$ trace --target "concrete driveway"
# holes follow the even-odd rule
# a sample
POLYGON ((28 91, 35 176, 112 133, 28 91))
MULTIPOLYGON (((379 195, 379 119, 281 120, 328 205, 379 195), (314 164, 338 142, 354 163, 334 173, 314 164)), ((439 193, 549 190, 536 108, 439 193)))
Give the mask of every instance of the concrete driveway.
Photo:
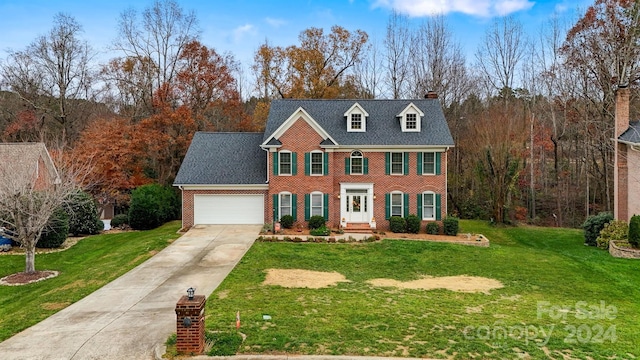
POLYGON ((190 286, 196 288, 196 294, 209 296, 229 273, 251 246, 261 229, 261 225, 213 225, 194 227, 162 251, 147 261, 83 299, 0 344, 0 356, 3 360, 16 359, 152 359, 155 347, 165 341, 170 334, 176 331, 175 304, 190 286))

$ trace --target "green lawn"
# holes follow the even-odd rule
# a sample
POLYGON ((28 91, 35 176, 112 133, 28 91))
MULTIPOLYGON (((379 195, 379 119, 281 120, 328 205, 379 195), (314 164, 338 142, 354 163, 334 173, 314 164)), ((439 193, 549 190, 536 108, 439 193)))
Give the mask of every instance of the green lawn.
MULTIPOLYGON (((63 308, 81 299, 144 261, 165 247, 178 237, 179 222, 173 222, 151 231, 118 233, 92 236, 82 240, 68 250, 54 253, 36 255, 36 270, 56 270, 61 273, 56 278, 21 286, 0 286, 0 342, 46 318, 63 308)), ((13 273, 24 271, 25 255, 0 255, 0 278, 13 273)))
POLYGON ((208 300, 206 326, 224 340, 235 332, 235 311, 240 311, 242 323, 240 332, 247 336, 238 349, 239 353, 339 354, 477 359, 496 358, 563 358, 635 358, 640 356, 640 289, 640 262, 613 258, 605 251, 583 245, 582 232, 578 230, 528 227, 495 228, 478 221, 461 221, 461 232, 484 233, 491 241, 490 249, 449 244, 407 241, 386 241, 364 244, 256 243, 230 275, 208 300), (489 294, 456 292, 445 290, 404 290, 371 286, 365 281, 376 278, 390 278, 404 281, 418 279, 423 275, 440 276, 469 275, 497 279, 506 286, 489 294), (261 285, 269 268, 333 271, 343 274, 350 282, 323 289, 287 288, 261 285), (272 320, 264 320, 263 315, 270 315, 272 320))

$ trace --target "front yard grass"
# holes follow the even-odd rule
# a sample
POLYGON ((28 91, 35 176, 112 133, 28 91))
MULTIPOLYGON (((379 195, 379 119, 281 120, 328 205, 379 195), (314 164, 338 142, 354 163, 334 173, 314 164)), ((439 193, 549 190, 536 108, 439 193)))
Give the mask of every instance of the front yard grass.
MULTIPOLYGON (((147 231, 96 235, 84 239, 65 251, 36 255, 36 270, 56 270, 60 273, 57 277, 35 283, 18 286, 0 286, 0 342, 50 316, 56 312, 79 300, 143 262, 168 245, 181 235, 176 233, 180 226, 180 222, 171 222, 153 230, 147 231)), ((0 255, 0 277, 23 271, 25 259, 24 255, 0 255)))
POLYGON ((246 336, 237 353, 369 355, 466 359, 515 358, 637 358, 640 354, 640 318, 639 261, 613 258, 605 251, 583 245, 582 230, 526 227, 495 228, 478 221, 461 221, 461 232, 483 233, 491 240, 490 249, 450 244, 393 240, 364 244, 255 243, 239 264, 207 301, 206 330, 222 335, 235 333, 236 311, 241 313, 241 333, 246 336), (408 281, 417 279, 424 275, 437 276, 471 275, 499 280, 505 287, 486 293, 466 293, 443 290, 407 290, 371 286, 366 280, 385 278, 408 281), (289 288, 262 285, 267 269, 301 269, 340 273, 350 281, 323 289, 289 288))

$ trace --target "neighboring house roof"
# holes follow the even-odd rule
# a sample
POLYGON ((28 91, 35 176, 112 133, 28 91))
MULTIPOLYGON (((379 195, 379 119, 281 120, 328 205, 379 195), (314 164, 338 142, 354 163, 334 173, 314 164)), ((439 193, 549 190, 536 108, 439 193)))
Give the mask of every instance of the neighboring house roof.
POLYGON ((629 128, 617 139, 626 143, 636 144, 640 144, 640 121, 634 121, 629 123, 629 128))
POLYGON ((43 171, 47 173, 44 179, 51 184, 59 183, 60 181, 58 173, 44 143, 0 143, 0 181, 7 181, 8 177, 21 181, 27 181, 34 186, 38 178, 43 171))
POLYGON ((266 160, 266 152, 259 147, 262 142, 263 133, 235 133, 213 132, 196 132, 175 180, 173 185, 214 185, 237 184, 265 184, 267 177, 266 160))
POLYGON ((455 146, 438 99, 388 100, 345 100, 283 99, 272 101, 262 144, 273 144, 273 135, 280 127, 297 109, 302 108, 340 146, 383 146, 406 145, 431 146, 455 146), (402 132, 400 121, 397 116, 412 103, 424 113, 421 122, 421 132, 402 132), (366 132, 347 132, 347 120, 344 114, 357 102, 369 115, 366 121, 366 132))

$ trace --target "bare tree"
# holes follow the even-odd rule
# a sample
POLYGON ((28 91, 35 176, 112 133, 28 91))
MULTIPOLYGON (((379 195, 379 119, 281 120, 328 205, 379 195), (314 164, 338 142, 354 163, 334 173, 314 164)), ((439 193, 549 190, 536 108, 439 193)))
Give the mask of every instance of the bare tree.
POLYGON ((426 21, 419 27, 412 40, 411 67, 412 73, 411 92, 414 97, 418 98, 422 97, 429 91, 436 91, 443 104, 447 107, 454 103, 460 103, 472 87, 470 83, 472 78, 466 69, 465 60, 460 44, 455 41, 443 17, 436 17, 426 21))
MULTIPOLYGON (((113 41, 113 49, 122 52, 125 56, 114 61, 125 64, 133 62, 129 67, 123 66, 125 75, 127 69, 134 68, 142 73, 135 75, 135 79, 143 79, 140 83, 151 88, 139 93, 130 93, 135 96, 145 96, 144 100, 136 99, 131 100, 135 104, 151 104, 151 97, 155 91, 164 85, 172 85, 175 77, 179 70, 179 57, 186 45, 191 42, 198 39, 200 32, 194 11, 184 12, 177 2, 173 0, 156 0, 151 7, 144 9, 140 18, 135 10, 131 8, 122 13, 119 20, 119 37, 113 41)), ((117 75, 123 75, 116 71, 110 71, 106 68, 107 75, 118 80, 120 85, 127 85, 127 79, 117 75)))
POLYGON ((409 60, 411 41, 411 36, 407 21, 407 17, 395 12, 390 15, 387 25, 386 37, 384 42, 386 53, 386 72, 387 82, 390 88, 391 96, 394 100, 406 96, 406 81, 410 72, 409 60))
POLYGON ((526 44, 521 23, 516 20, 512 17, 506 17, 497 20, 487 29, 485 36, 476 53, 476 59, 479 67, 485 78, 494 90, 500 91, 504 89, 514 89, 514 78, 518 70, 517 68, 524 54, 526 44))
POLYGON ((373 41, 362 58, 362 61, 354 66, 354 78, 355 78, 359 88, 359 92, 363 98, 377 98, 381 96, 382 74, 382 57, 377 42, 373 41))
MULTIPOLYGON (((81 25, 71 16, 60 13, 54 17, 54 27, 45 35, 40 36, 23 51, 10 51, 6 62, 2 67, 2 83, 11 90, 19 94, 22 99, 32 110, 42 126, 47 118, 54 120, 62 126, 62 141, 66 140, 66 133, 72 125, 70 119, 74 110, 69 104, 70 100, 75 99, 91 100, 93 96, 92 90, 93 82, 91 64, 94 53, 86 41, 79 39, 82 29, 81 25)), ((73 119, 74 123, 83 119, 73 119)))
MULTIPOLYGON (((87 173, 87 169, 59 166, 57 172, 57 177, 52 184, 42 187, 35 183, 31 176, 26 176, 10 167, 2 166, 0 170, 0 225, 10 229, 9 236, 25 248, 25 273, 35 273, 35 251, 36 245, 43 231, 47 227, 54 212, 63 208, 73 200, 72 195, 78 191, 78 177, 87 173)), ((25 153, 24 157, 29 158, 25 153)))

